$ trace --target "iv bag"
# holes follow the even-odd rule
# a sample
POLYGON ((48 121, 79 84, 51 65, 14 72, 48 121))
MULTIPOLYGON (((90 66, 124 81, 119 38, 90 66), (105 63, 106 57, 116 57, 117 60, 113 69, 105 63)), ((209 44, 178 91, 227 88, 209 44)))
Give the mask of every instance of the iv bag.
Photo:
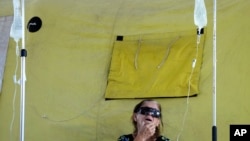
POLYGON ((197 27, 198 27, 199 32, 200 34, 201 29, 205 27, 207 24, 207 16, 206 9, 205 5, 204 0, 195 0, 195 4, 194 15, 194 22, 197 27))
POLYGON ((22 38, 22 20, 21 11, 20 0, 13 0, 14 16, 13 22, 11 27, 10 36, 17 42, 18 40, 22 38))

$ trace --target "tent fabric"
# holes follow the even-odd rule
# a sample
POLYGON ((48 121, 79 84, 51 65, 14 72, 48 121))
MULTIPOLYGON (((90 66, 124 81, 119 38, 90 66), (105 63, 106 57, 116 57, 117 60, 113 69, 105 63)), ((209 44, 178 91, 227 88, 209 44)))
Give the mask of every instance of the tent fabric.
POLYGON ((0 41, 0 92, 1 94, 3 79, 4 71, 7 54, 7 50, 8 48, 10 30, 13 19, 13 16, 2 16, 4 17, 0 17, 0 34, 1 32, 0 41))
MULTIPOLYGON (((40 17, 43 23, 41 29, 33 34, 26 30, 25 42, 28 54, 26 58, 26 82, 25 141, 113 141, 123 134, 130 133, 134 130, 131 121, 131 116, 134 106, 142 99, 126 99, 104 100, 113 48, 113 44, 117 35, 127 36, 177 32, 177 33, 187 30, 196 30, 194 23, 194 0, 90 0, 25 0, 26 23, 34 16, 40 17)), ((218 140, 223 141, 229 141, 230 134, 229 129, 229 124, 250 124, 249 82, 250 78, 249 72, 250 68, 249 62, 250 42, 249 38, 250 12, 250 0, 218 0, 217 23, 217 114, 218 140)), ((199 82, 199 93, 198 97, 182 98, 155 98, 161 104, 162 110, 164 127, 161 133, 172 141, 176 141, 179 134, 179 141, 211 141, 212 115, 212 81, 213 71, 212 67, 213 45, 213 1, 205 0, 208 17, 208 23, 205 29, 206 33, 199 82)), ((19 100, 19 85, 13 84, 13 76, 16 65, 16 52, 14 39, 10 39, 7 52, 2 91, 0 98, 0 141, 19 141, 19 100), (17 87, 16 101, 14 103, 14 95, 15 87, 17 87), (11 128, 13 116, 14 120, 11 128)), ((11 0, 0 0, 0 16, 6 16, 13 15, 13 5, 11 0)), ((20 68, 16 76, 20 75, 20 68)), ((141 63, 138 59, 138 68, 141 63)))
POLYGON ((121 36, 122 40, 114 41, 113 51, 110 70, 108 79, 108 83, 105 96, 106 99, 129 98, 177 97, 192 96, 199 94, 199 81, 203 50, 204 39, 204 35, 196 35, 196 31, 192 30, 190 31, 180 32, 139 35, 131 35, 121 36), (194 60, 198 60, 195 63, 194 71, 192 66, 194 60))

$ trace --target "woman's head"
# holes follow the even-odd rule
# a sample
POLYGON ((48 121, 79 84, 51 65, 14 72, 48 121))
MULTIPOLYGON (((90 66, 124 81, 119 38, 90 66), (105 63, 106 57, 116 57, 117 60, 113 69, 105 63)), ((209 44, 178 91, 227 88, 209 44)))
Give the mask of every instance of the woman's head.
POLYGON ((160 134, 160 130, 161 124, 163 127, 162 116, 161 110, 161 106, 157 101, 150 99, 145 99, 147 100, 143 100, 134 107, 132 118, 133 123, 134 127, 134 132, 136 135, 137 129, 137 124, 141 123, 143 122, 147 124, 147 123, 154 124, 156 128, 155 135, 155 136, 159 136, 160 134))

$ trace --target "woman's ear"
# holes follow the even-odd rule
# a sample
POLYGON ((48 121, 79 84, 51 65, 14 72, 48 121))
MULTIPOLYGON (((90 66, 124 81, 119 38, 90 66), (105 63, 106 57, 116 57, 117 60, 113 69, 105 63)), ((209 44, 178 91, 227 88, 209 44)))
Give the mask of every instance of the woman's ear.
POLYGON ((136 123, 137 121, 137 116, 134 112, 133 117, 133 119, 136 123))

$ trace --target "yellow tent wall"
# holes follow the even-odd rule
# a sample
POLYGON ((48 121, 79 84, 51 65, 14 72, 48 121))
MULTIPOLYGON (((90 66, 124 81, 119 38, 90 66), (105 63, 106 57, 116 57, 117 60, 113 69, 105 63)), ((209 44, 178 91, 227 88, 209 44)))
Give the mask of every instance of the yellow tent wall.
MULTIPOLYGON (((131 132, 130 116, 134 105, 141 100, 137 99, 115 100, 105 101, 104 95, 107 84, 107 79, 111 56, 114 37, 119 34, 126 35, 155 33, 174 32, 196 29, 193 20, 194 1, 180 0, 171 1, 165 0, 152 1, 144 0, 118 0, 114 1, 108 0, 104 1, 96 0, 89 1, 83 0, 70 1, 66 0, 48 0, 36 1, 26 0, 26 21, 35 16, 39 16, 43 22, 42 28, 37 33, 30 33, 26 30, 26 47, 28 54, 26 61, 26 71, 27 79, 26 86, 25 141, 42 141, 46 140, 65 141, 107 141, 116 140, 119 135, 131 132)), ((218 140, 229 141, 229 124, 250 124, 249 82, 250 78, 248 74, 250 67, 248 63, 250 50, 249 46, 250 42, 248 35, 250 22, 249 17, 249 10, 250 1, 230 0, 226 1, 218 1, 217 22, 217 116, 218 140)), ((156 99, 163 105, 164 127, 163 134, 167 136, 172 140, 176 140, 178 134, 183 129, 180 140, 193 141, 211 141, 212 115, 212 64, 213 2, 205 0, 208 14, 208 24, 206 28, 207 33, 205 42, 200 82, 200 96, 190 98, 187 116, 183 127, 184 114, 187 107, 187 98, 156 99)), ((2 91, 0 95, 0 141, 7 141, 19 140, 19 102, 20 96, 19 86, 13 83, 13 77, 16 65, 15 42, 10 39, 5 68, 2 91), (17 91, 13 107, 15 87, 17 91), (13 126, 10 125, 14 116, 13 126)), ((0 4, 0 16, 6 16, 13 15, 12 1, 2 0, 0 4)))

